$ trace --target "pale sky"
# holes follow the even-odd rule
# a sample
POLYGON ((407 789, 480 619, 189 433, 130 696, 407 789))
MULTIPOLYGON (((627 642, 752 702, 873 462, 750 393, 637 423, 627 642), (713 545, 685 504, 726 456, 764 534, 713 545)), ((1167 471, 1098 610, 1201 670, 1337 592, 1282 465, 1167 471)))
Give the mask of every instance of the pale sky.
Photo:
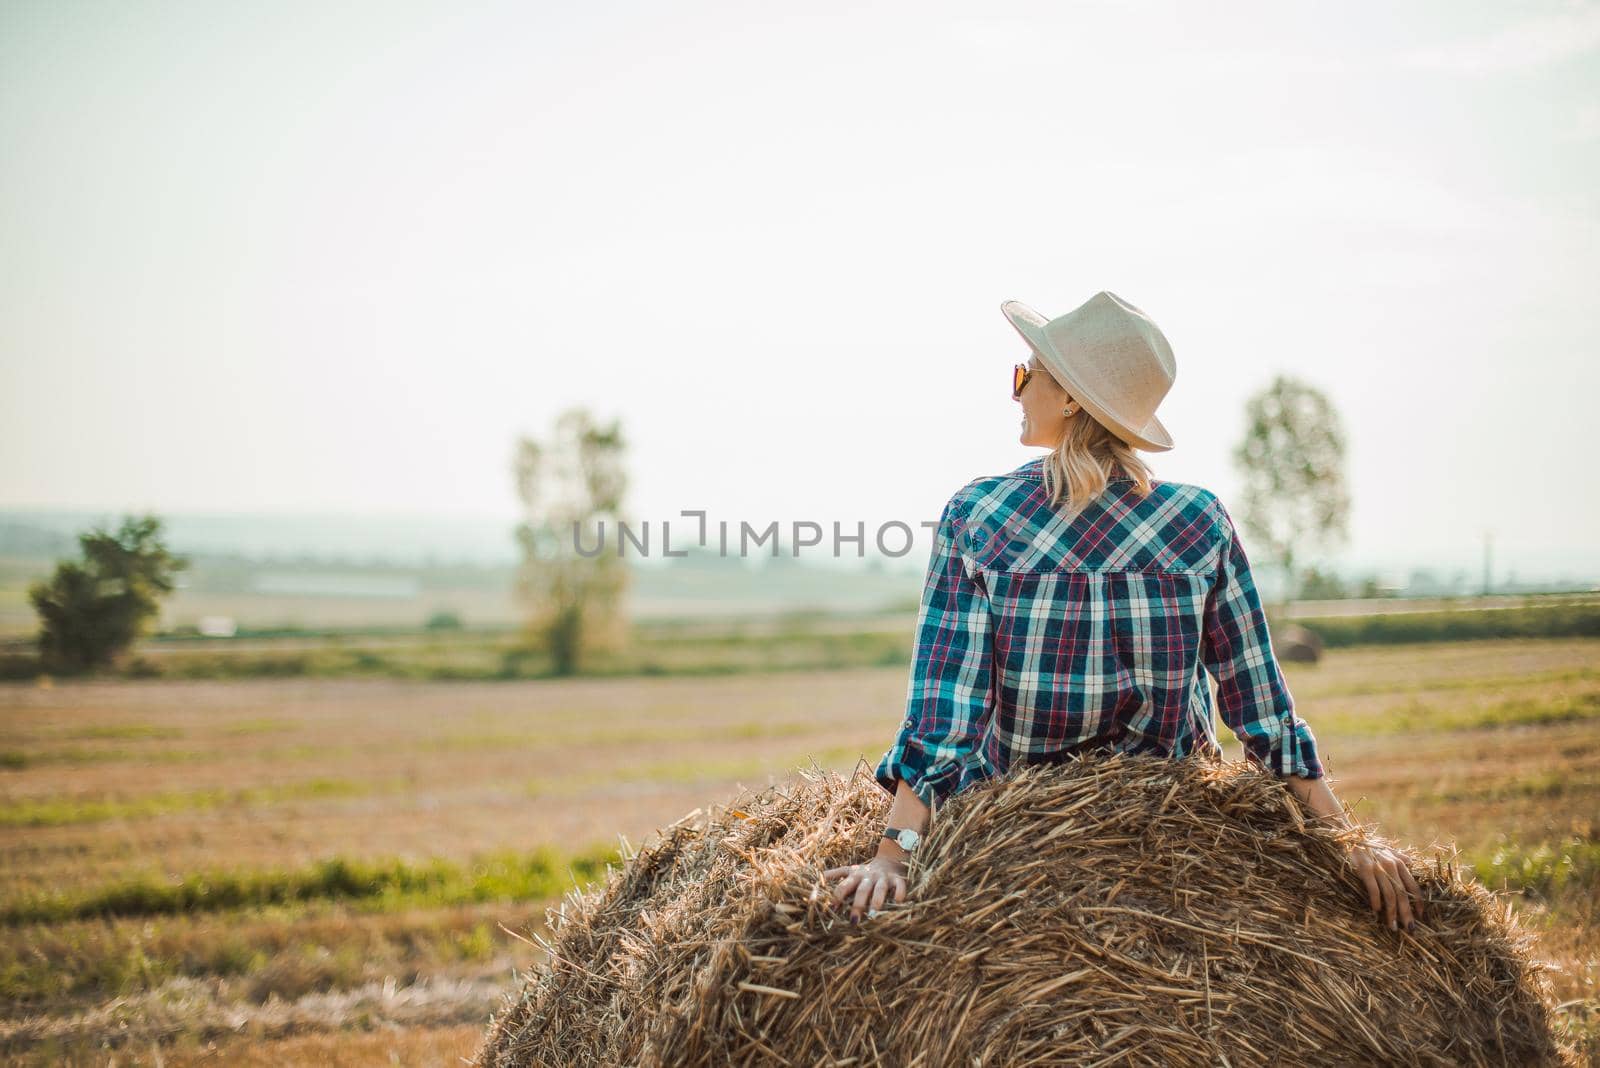
POLYGON ((1020 445, 1008 374, 1028 353, 998 309, 1013 298, 1055 317, 1106 288, 1147 311, 1173 344, 1179 375, 1160 412, 1178 447, 1148 457, 1158 477, 1206 485, 1230 501, 1244 397, 1284 371, 1326 390, 1346 421, 1353 557, 1473 565, 1489 529, 1501 561, 1570 560, 1600 572, 1600 500, 1589 459, 1600 373, 1600 3, 996 3, 699 4, 6 2, 0 26, 0 507, 512 516, 511 445, 575 403, 622 422, 631 444, 631 512, 656 521, 696 507, 731 522, 931 520, 956 487, 1041 453, 1020 445))

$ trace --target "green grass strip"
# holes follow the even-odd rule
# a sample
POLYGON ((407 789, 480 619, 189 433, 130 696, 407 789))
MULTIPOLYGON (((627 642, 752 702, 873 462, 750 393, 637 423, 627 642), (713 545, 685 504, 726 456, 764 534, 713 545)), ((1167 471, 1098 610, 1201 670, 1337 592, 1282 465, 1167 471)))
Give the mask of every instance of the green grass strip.
POLYGON ((1479 854, 1469 859, 1480 882, 1491 889, 1516 891, 1547 901, 1573 895, 1589 901, 1600 891, 1600 842, 1576 836, 1564 841, 1533 846, 1505 845, 1488 854, 1479 854))
POLYGON ((374 792, 385 785, 334 779, 315 779, 306 782, 233 790, 212 789, 192 791, 173 791, 122 799, 56 797, 0 802, 0 827, 27 827, 64 826, 120 819, 142 819, 174 813, 295 801, 354 797, 374 792))
POLYGON ((128 917, 207 913, 314 902, 348 902, 379 910, 402 907, 440 907, 496 901, 525 901, 555 898, 578 882, 589 882, 603 876, 607 862, 621 863, 616 849, 597 848, 564 857, 546 846, 527 853, 501 852, 464 864, 438 859, 416 862, 397 859, 370 861, 329 858, 298 869, 220 870, 192 874, 176 880, 141 875, 96 888, 31 896, 0 906, 0 923, 10 926, 32 923, 57 923, 104 917, 128 917))
POLYGON ((1400 707, 1377 712, 1354 712, 1333 708, 1305 713, 1313 728, 1331 737, 1366 736, 1465 730, 1489 730, 1528 726, 1547 726, 1600 719, 1600 693, 1576 693, 1543 698, 1516 698, 1478 707, 1435 704, 1415 699, 1400 707))
POLYGON ((1301 618, 1293 620, 1318 634, 1329 648, 1424 642, 1445 642, 1482 639, 1600 637, 1600 605, 1533 605, 1519 608, 1473 609, 1468 601, 1459 611, 1403 612, 1364 616, 1301 618))

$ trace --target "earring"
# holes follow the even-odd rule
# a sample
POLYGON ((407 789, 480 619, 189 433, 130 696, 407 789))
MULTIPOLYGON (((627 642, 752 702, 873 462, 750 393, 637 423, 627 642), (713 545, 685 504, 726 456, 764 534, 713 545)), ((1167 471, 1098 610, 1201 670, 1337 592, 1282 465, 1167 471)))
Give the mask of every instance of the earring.
POLYGON ((1069 407, 1063 410, 1063 415, 1070 416, 1075 413, 1073 408, 1069 407))

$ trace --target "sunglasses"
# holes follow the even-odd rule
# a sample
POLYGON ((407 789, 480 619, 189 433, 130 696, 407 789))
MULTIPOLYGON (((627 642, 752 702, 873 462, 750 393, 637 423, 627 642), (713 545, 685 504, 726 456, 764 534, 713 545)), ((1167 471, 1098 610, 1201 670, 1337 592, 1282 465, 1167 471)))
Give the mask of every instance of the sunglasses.
POLYGON ((1012 396, 1014 400, 1020 399, 1021 392, 1036 370, 1025 363, 1014 364, 1012 396))

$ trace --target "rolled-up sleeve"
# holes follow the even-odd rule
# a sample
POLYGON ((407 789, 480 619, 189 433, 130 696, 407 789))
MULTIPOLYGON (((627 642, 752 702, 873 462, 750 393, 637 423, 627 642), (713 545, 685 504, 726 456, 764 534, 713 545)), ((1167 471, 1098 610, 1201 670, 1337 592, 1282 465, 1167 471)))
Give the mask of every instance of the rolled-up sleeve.
POLYGON ((1293 699, 1271 644, 1267 620, 1254 583, 1248 559, 1230 515, 1217 503, 1223 537, 1214 584, 1205 603, 1202 640, 1202 660, 1217 682, 1217 700, 1222 719, 1242 743, 1249 758, 1281 777, 1293 774, 1312 779, 1324 775, 1315 738, 1308 723, 1295 714, 1293 699))
POLYGON ((992 665, 990 607, 987 592, 960 552, 958 541, 967 526, 959 492, 945 507, 936 529, 933 549, 918 612, 915 648, 908 686, 906 713, 895 741, 876 766, 876 780, 892 795, 898 779, 904 779, 923 802, 931 807, 985 776, 979 748, 992 713, 991 680, 992 665))

